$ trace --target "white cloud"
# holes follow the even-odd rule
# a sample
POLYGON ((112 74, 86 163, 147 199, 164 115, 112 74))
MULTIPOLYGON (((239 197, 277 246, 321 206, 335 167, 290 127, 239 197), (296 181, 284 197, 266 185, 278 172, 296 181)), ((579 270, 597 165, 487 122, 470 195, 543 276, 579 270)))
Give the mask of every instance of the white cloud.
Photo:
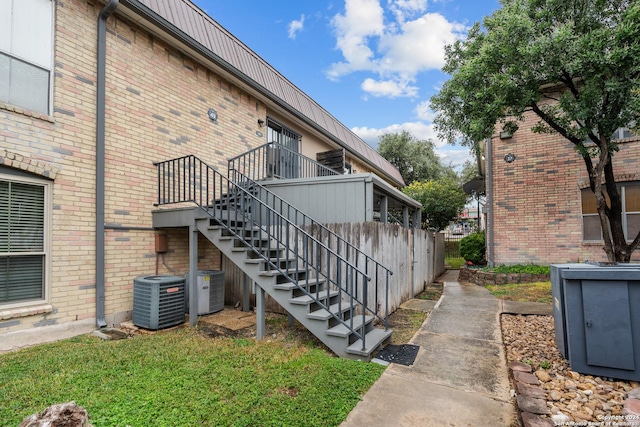
POLYGON ((441 146, 446 144, 436 139, 437 135, 432 125, 421 122, 408 122, 400 124, 393 124, 383 128, 354 127, 351 130, 363 139, 370 145, 377 148, 379 138, 383 135, 389 133, 399 133, 405 130, 415 137, 420 140, 432 140, 436 146, 441 146))
POLYGON ((336 38, 336 46, 342 53, 344 60, 331 65, 325 74, 333 81, 354 72, 371 72, 375 77, 366 77, 361 86, 364 91, 374 96, 405 97, 416 97, 418 88, 409 85, 416 81, 417 74, 428 70, 439 69, 444 65, 444 46, 452 43, 461 38, 466 30, 464 25, 449 21, 442 15, 435 13, 426 13, 427 0, 391 0, 387 16, 380 4, 380 0, 345 0, 345 12, 334 15, 332 22, 336 38))
POLYGON ((464 165, 463 164, 467 161, 475 162, 475 159, 467 147, 447 146, 446 147, 435 149, 435 153, 439 156, 441 160, 444 165, 450 165, 455 167, 464 165))
POLYGON ((425 12, 427 8, 427 0, 390 0, 388 4, 390 9, 394 14, 396 18, 399 22, 404 22, 408 18, 412 17, 416 14, 425 12))
POLYGON ((399 133, 406 130, 413 136, 420 140, 430 140, 434 143, 436 147, 434 151, 441 159, 445 165, 451 165, 456 166, 461 165, 467 160, 474 160, 468 148, 450 145, 445 142, 438 139, 433 124, 428 124, 418 121, 416 122, 408 122, 400 124, 395 124, 382 128, 355 127, 351 129, 357 135, 374 148, 377 148, 381 136, 388 133, 399 133))
POLYGON ((383 72, 404 73, 412 75, 422 71, 442 68, 445 62, 445 52, 444 47, 449 44, 453 44, 460 36, 465 27, 459 24, 451 23, 443 16, 439 14, 425 14, 417 19, 403 24, 398 34, 383 37, 380 42, 379 49, 383 56, 380 62, 383 72))
POLYGON ((294 20, 289 23, 288 30, 288 37, 291 39, 295 39, 298 32, 302 31, 304 27, 305 16, 306 15, 302 14, 299 20, 294 20))
POLYGON ((423 101, 417 105, 415 109, 416 115, 418 119, 427 121, 431 123, 436 115, 430 107, 430 101, 423 101))
POLYGON ((370 38, 382 36, 384 29, 383 10, 378 0, 346 0, 345 5, 345 14, 335 14, 331 22, 335 32, 337 48, 341 51, 345 61, 332 65, 327 73, 330 78, 338 78, 353 71, 371 69, 374 52, 369 46, 370 38))
POLYGON ((397 98, 395 97, 407 96, 412 97, 417 95, 418 89, 416 86, 410 86, 410 82, 386 80, 381 80, 377 81, 371 78, 366 78, 361 85, 361 88, 367 93, 373 96, 378 97, 397 98))

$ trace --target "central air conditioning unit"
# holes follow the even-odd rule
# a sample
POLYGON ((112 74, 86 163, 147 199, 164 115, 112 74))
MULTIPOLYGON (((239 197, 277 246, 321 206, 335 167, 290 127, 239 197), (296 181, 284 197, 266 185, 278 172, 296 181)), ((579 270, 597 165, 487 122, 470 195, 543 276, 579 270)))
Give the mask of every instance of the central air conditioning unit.
MULTIPOLYGON (((224 272, 215 270, 199 270, 196 277, 197 285, 197 296, 198 306, 197 315, 203 315, 220 311, 224 309, 224 272)), ((186 278, 187 286, 186 310, 188 313, 189 307, 189 297, 190 288, 187 272, 186 278)))
POLYGON ((142 276, 134 279, 133 302, 133 325, 147 329, 156 330, 178 325, 184 322, 185 286, 185 277, 171 276, 142 276))

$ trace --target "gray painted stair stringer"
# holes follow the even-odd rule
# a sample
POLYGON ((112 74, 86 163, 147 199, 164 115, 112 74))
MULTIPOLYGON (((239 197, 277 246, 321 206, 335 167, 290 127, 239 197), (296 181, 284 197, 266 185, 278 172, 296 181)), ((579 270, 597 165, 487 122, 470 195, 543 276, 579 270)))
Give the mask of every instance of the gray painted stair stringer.
MULTIPOLYGON (((302 304, 303 299, 296 299, 293 293, 297 286, 287 286, 288 284, 277 283, 277 276, 276 272, 265 270, 265 264, 248 257, 249 247, 244 248, 236 246, 236 238, 226 235, 222 226, 210 226, 210 217, 196 220, 197 229, 236 265, 244 272, 263 290, 337 355, 344 358, 370 360, 372 353, 391 337, 391 331, 373 327, 371 316, 366 316, 366 348, 362 350, 361 340, 355 338, 344 325, 332 325, 330 321, 331 314, 310 313, 311 301, 302 304)), ((360 325, 362 316, 357 314, 353 320, 354 325, 360 325)), ((342 301, 342 311, 349 311, 348 302, 342 301)), ((338 313, 337 308, 332 312, 338 313)))

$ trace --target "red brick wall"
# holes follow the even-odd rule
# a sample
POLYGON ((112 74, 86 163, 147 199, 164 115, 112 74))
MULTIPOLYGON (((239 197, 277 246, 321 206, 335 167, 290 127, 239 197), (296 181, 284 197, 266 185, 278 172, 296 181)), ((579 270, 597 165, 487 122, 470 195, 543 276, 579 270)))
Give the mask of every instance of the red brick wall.
MULTIPOLYGON (((558 135, 534 134, 529 129, 538 121, 533 113, 528 113, 525 121, 511 139, 502 140, 495 134, 491 140, 493 155, 491 159, 493 183, 494 261, 496 265, 503 264, 528 263, 545 264, 582 261, 607 261, 602 244, 582 243, 581 203, 580 190, 588 185, 584 162, 574 149, 572 144, 558 135), (508 163, 503 159, 509 153, 515 154, 515 161, 508 163)), ((620 151, 614 155, 614 170, 617 176, 628 174, 623 180, 640 179, 640 169, 637 162, 640 157, 640 138, 633 138, 620 144, 620 151)), ((633 259, 640 259, 640 253, 636 252, 633 259)))

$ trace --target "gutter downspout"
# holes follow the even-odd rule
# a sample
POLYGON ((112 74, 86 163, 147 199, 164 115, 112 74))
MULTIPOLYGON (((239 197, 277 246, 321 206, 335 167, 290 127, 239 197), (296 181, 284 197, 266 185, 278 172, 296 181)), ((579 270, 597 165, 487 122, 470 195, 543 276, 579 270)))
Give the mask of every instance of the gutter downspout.
POLYGON ((105 86, 106 66, 106 21, 112 15, 119 4, 119 0, 109 0, 108 4, 103 8, 98 17, 97 36, 97 86, 96 109, 96 323, 99 328, 107 326, 105 319, 105 276, 104 272, 105 266, 105 100, 106 90, 105 86))
POLYGON ((487 157, 486 174, 486 183, 487 201, 486 205, 487 211, 487 246, 489 267, 494 267, 494 247, 493 208, 494 210, 493 201, 493 183, 492 178, 493 178, 492 155, 492 142, 490 137, 486 141, 486 153, 487 157))

